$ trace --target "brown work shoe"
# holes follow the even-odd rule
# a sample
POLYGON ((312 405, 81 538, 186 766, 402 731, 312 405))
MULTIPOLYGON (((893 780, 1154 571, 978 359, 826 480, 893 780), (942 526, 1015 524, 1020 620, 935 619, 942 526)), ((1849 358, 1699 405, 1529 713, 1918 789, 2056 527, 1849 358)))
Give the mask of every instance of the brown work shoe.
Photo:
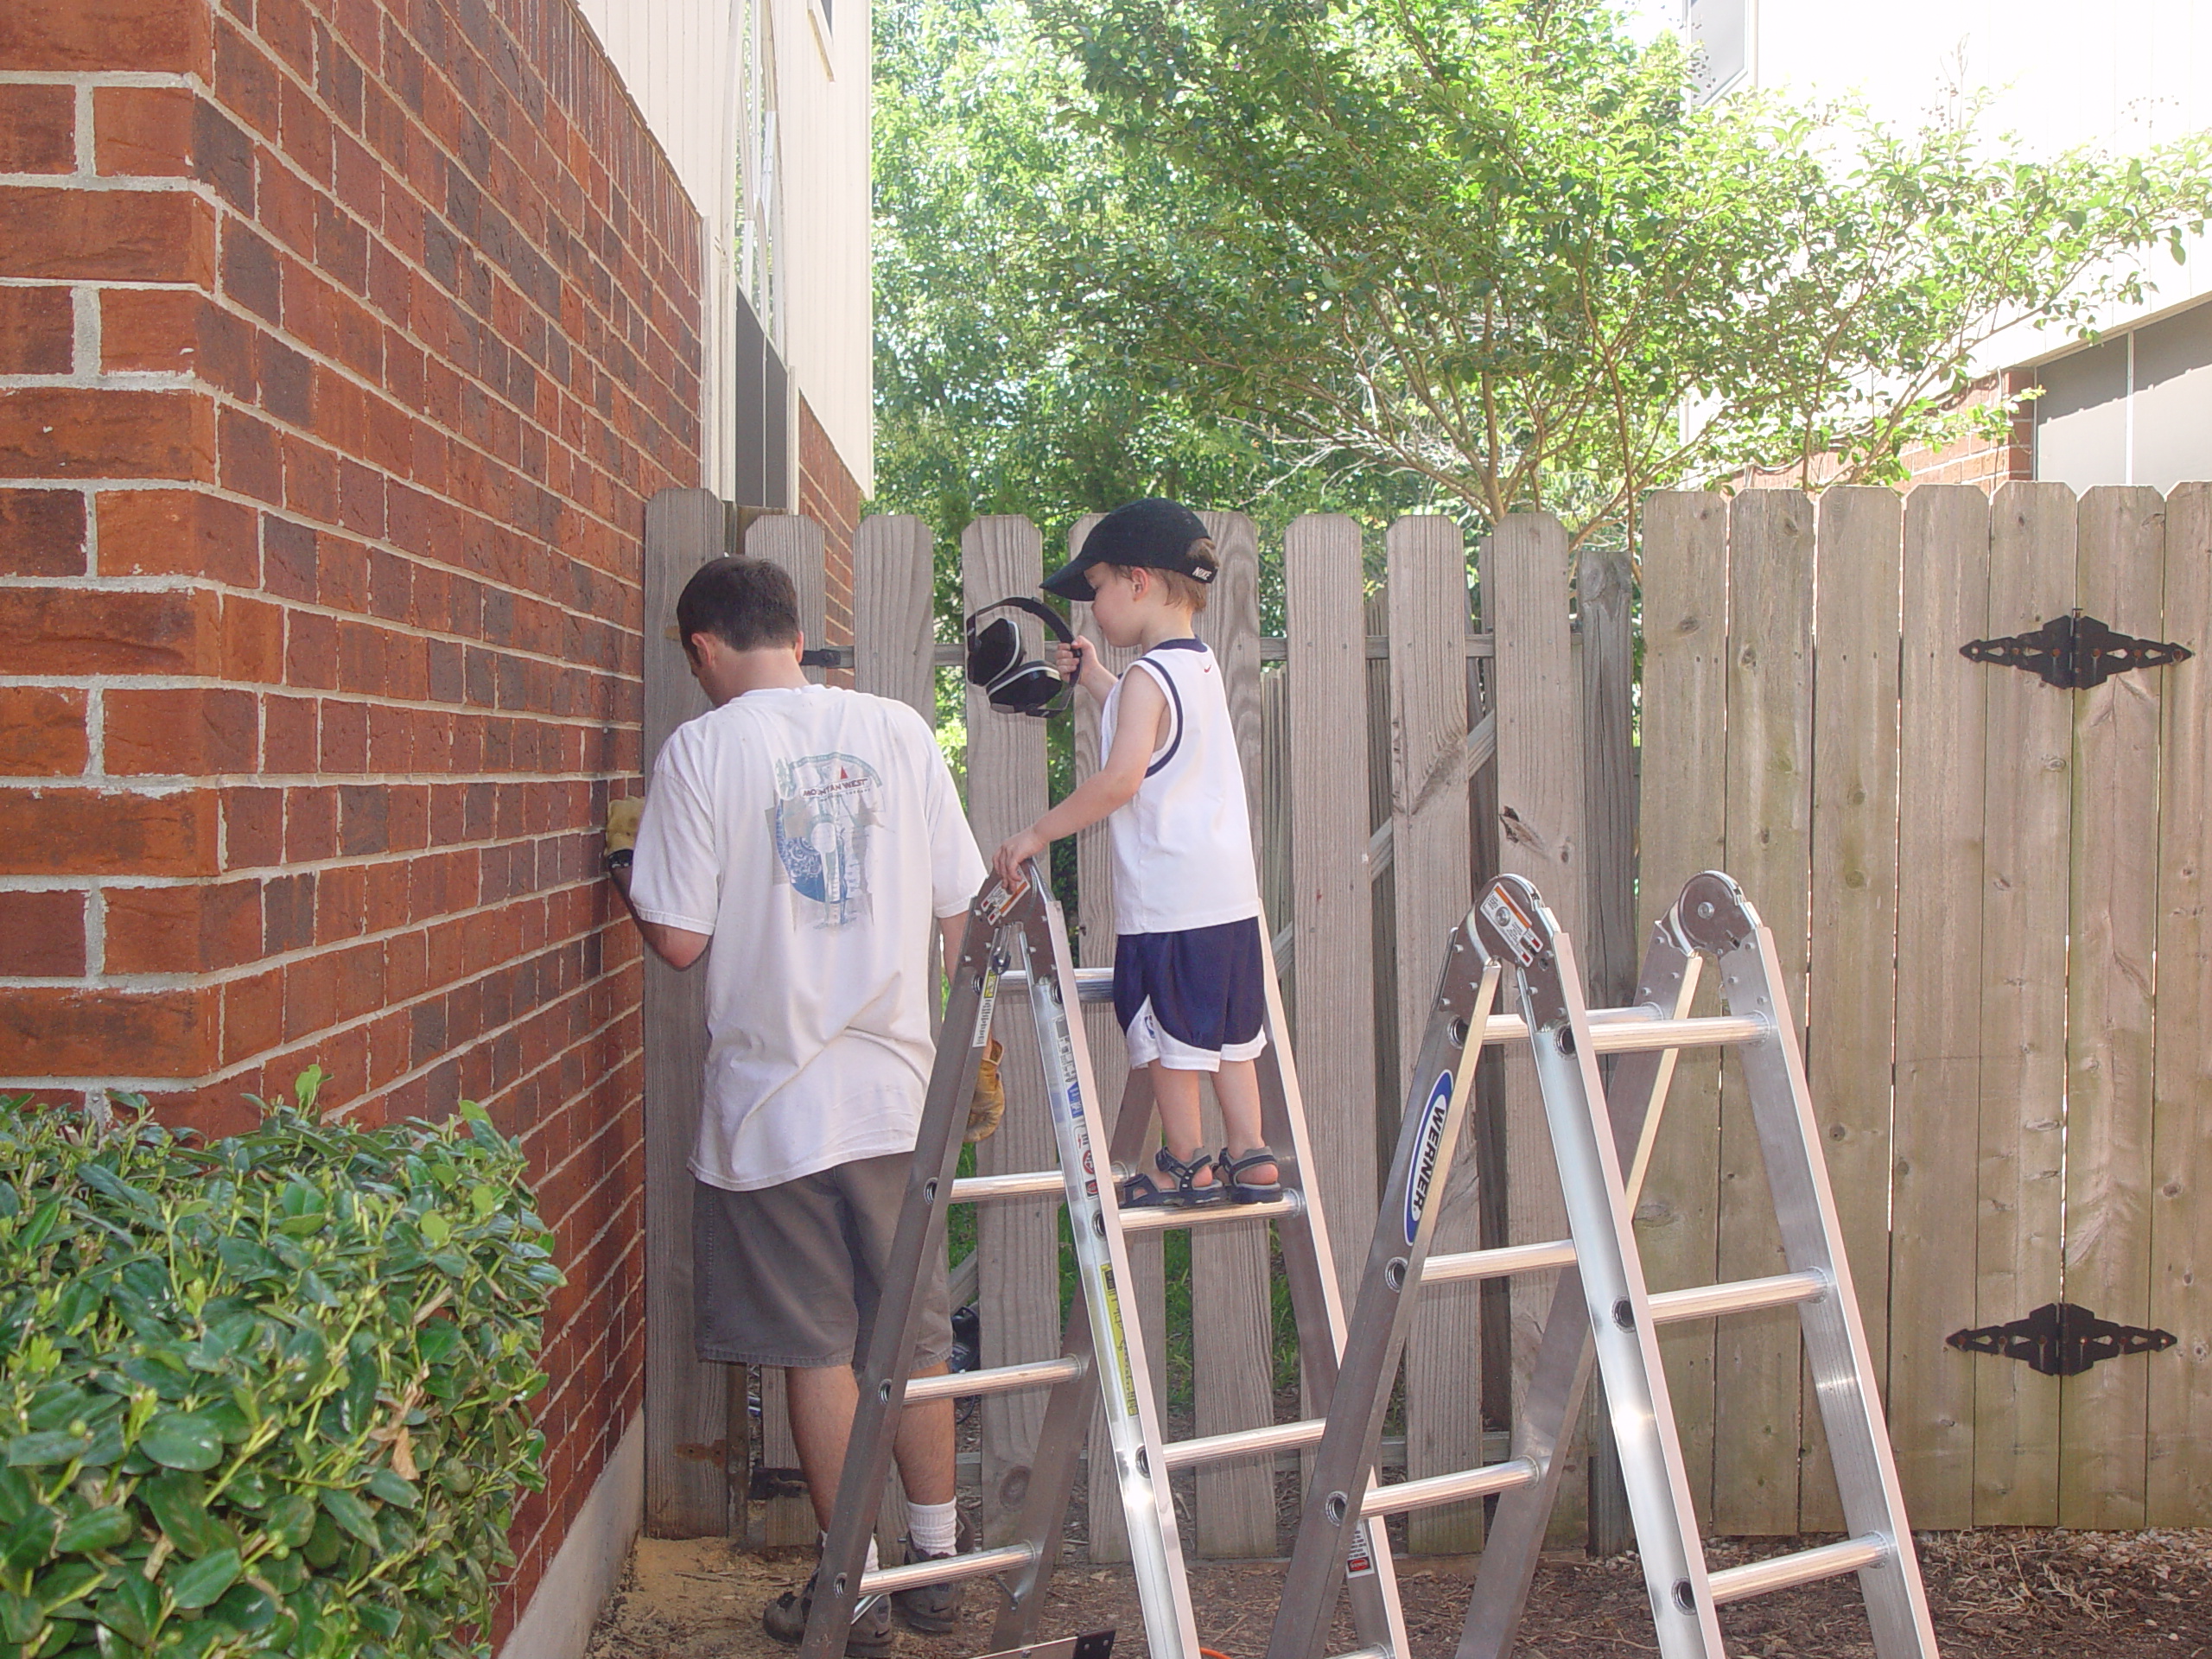
MULTIPOLYGON (((894 1650, 890 1604, 879 1596, 855 1619, 843 1649, 849 1659, 887 1659, 894 1650)), ((817 1575, 810 1574, 803 1589, 785 1591, 763 1608, 763 1626, 768 1635, 780 1643, 797 1647, 804 1637, 817 1575)))
MULTIPOLYGON (((893 1593, 890 1602, 907 1627, 923 1634, 943 1635, 956 1630, 964 1599, 964 1580, 925 1585, 893 1593)), ((907 1562, 945 1559, 972 1551, 976 1546, 970 1522, 962 1516, 954 1550, 937 1554, 916 1549, 910 1538, 902 1540, 902 1551, 907 1562)))

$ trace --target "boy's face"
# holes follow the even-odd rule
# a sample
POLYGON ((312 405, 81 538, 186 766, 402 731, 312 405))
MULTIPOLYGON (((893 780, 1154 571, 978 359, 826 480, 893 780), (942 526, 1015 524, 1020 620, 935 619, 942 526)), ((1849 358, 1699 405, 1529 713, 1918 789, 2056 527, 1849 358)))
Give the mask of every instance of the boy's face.
POLYGON ((1142 644, 1147 622, 1165 607, 1173 606, 1168 588, 1152 569, 1136 568, 1126 570, 1103 564, 1090 567, 1085 572, 1092 586, 1092 617, 1107 643, 1120 648, 1142 644))

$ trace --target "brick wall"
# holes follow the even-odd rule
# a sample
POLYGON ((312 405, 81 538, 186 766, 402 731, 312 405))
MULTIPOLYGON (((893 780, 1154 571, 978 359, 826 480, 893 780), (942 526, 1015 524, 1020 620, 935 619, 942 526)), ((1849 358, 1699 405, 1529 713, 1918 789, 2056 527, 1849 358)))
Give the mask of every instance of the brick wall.
POLYGON ((5 0, 0 28, 0 1085, 57 1096, 111 1082, 154 1095, 164 1116, 221 1132, 247 1121, 244 1095, 280 1090, 311 1059, 334 1074, 327 1098, 371 1118, 440 1112, 472 1096, 526 1140, 570 1283, 556 1304, 543 1408, 553 1483, 518 1524, 520 1604, 641 1397, 639 947, 595 874, 607 781, 637 771, 641 505, 656 488, 697 481, 698 220, 568 0, 5 0))
POLYGON ((799 436, 798 513, 815 520, 824 531, 826 644, 853 644, 853 547, 862 505, 862 492, 802 394, 798 397, 799 436))
MULTIPOLYGON (((2006 441, 1996 443, 1975 435, 1938 448, 1922 448, 1906 451, 1900 458, 1909 474, 1906 489, 1923 483, 1973 484, 1989 493, 2007 480, 2024 480, 2033 477, 2034 416, 2031 404, 2016 411, 2006 441)), ((2012 399, 2036 382, 2033 372, 2006 371, 1991 374, 1974 383, 1958 404, 1961 407, 1985 405, 2001 397, 2012 399)))

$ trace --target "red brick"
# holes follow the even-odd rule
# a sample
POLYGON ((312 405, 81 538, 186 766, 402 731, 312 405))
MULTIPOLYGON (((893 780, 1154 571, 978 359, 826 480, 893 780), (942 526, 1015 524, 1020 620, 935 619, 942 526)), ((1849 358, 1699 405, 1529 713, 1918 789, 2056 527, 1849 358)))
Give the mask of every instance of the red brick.
POLYGON ((178 191, 82 190, 0 186, 0 276, 53 279, 177 282, 211 286, 214 270, 214 216, 213 206, 197 195, 178 191))
POLYGON ((70 173, 75 168, 74 86, 41 84, 0 84, 0 173, 70 173))
POLYGON ((85 894, 76 891, 0 892, 0 975, 63 977, 81 976, 86 971, 85 894))
POLYGON ((259 579, 253 512, 239 505, 194 491, 106 491, 97 499, 101 569, 107 575, 180 575, 202 576, 232 585, 254 586, 259 579))
POLYGON ((0 999, 0 1047, 20 1074, 60 1077, 195 1077, 213 1070, 218 1046, 218 999, 211 988, 196 988, 138 993, 107 989, 18 988, 0 999))
POLYGON ((0 686, 0 774, 16 776, 63 776, 82 773, 88 756, 86 727, 86 694, 75 689, 29 685, 0 686))
POLYGON ((105 893, 105 968, 111 974, 212 972, 236 966, 257 958, 262 939, 259 880, 148 887, 109 887, 105 893))
POLYGON ((221 1063, 227 1065, 275 1047, 282 1037, 282 970, 270 970, 228 982, 223 987, 223 1029, 221 1063))
POLYGON ((0 477, 105 479, 213 480, 215 440, 213 400, 197 392, 34 386, 0 391, 0 477))
POLYGON ((250 495, 272 505, 282 505, 283 493, 281 454, 274 428, 239 409, 226 407, 219 415, 220 480, 226 488, 250 495))
POLYGON ((0 374, 60 374, 69 372, 75 355, 73 308, 69 290, 64 288, 0 287, 0 374))
POLYGON ((93 126, 95 165, 101 175, 164 177, 189 175, 192 171, 195 96, 189 87, 102 87, 94 92, 93 126))
POLYGON ((51 577, 80 575, 86 570, 85 498, 75 490, 0 489, 0 575, 51 577))
POLYGON ((229 681, 267 684, 282 683, 283 671, 283 607, 262 601, 232 594, 225 597, 222 610, 222 677, 229 681))
POLYGON ((190 372, 199 366, 202 315, 211 308, 206 297, 194 289, 102 289, 99 298, 101 315, 101 365, 105 370, 190 372))
POLYGON ((250 691, 192 686, 137 690, 110 690, 104 699, 105 761, 111 775, 209 775, 254 771, 259 757, 258 702, 250 691))
MULTIPOLYGON (((273 867, 282 862, 283 807, 282 789, 237 787, 223 791, 224 864, 226 870, 273 867)), ((264 702, 264 728, 270 722, 274 711, 264 702)))
POLYGON ((149 592, 120 590, 18 588, 0 589, 0 658, 13 674, 80 675, 96 673, 188 675, 211 671, 218 662, 217 596, 203 591, 149 592))
POLYGON ((13 0, 0 10, 0 69, 46 72, 113 70, 190 72, 207 68, 209 7, 169 0, 13 0))

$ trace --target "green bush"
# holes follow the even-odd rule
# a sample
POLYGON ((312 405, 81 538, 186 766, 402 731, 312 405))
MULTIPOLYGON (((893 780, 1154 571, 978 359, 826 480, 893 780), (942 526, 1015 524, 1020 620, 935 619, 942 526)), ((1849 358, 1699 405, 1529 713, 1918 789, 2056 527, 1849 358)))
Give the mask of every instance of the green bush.
POLYGON ((471 1103, 452 1122, 369 1129, 317 1119, 311 1070, 291 1105, 267 1106, 258 1130, 202 1146, 131 1114, 114 1122, 0 1100, 0 1659, 116 1659, 116 1656, 459 1656, 486 1652, 494 1592, 512 1559, 505 1536, 518 1488, 538 1488, 542 1443, 526 1404, 546 1381, 537 1367, 544 1307, 559 1279, 524 1185, 522 1154, 471 1103))

